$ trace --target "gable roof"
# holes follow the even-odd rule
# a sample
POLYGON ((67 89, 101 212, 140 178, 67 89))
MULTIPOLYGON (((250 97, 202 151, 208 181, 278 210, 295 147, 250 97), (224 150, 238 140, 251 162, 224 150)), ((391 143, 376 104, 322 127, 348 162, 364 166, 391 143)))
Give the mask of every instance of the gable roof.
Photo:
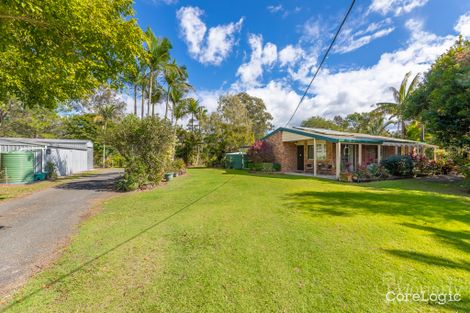
POLYGON ((265 139, 280 131, 287 132, 321 140, 325 140, 331 142, 358 143, 372 144, 411 145, 420 145, 433 146, 422 142, 416 141, 396 138, 383 136, 379 136, 359 133, 347 132, 338 131, 320 128, 296 127, 280 127, 264 137, 263 139, 265 139))

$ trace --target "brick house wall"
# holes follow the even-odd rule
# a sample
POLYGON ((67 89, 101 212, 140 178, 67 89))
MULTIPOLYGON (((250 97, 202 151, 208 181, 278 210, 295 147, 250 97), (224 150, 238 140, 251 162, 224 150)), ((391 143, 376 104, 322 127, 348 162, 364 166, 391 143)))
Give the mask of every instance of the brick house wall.
POLYGON ((289 142, 282 142, 282 132, 280 131, 264 140, 272 145, 275 161, 281 165, 281 171, 286 172, 291 172, 297 170, 297 147, 295 143, 289 142))

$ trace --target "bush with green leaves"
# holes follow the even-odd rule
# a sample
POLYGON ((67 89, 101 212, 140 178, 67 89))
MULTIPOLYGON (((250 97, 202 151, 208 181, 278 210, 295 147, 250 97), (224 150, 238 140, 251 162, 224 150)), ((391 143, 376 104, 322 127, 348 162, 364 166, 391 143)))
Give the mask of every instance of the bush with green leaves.
POLYGON ((393 155, 383 160, 382 160, 381 164, 391 175, 396 176, 411 176, 413 173, 413 161, 410 155, 393 155))
POLYGON ((185 160, 180 159, 176 159, 172 162, 171 171, 178 173, 185 173, 186 171, 186 165, 184 161, 185 160))
MULTIPOLYGON (((112 145, 122 156, 125 173, 124 179, 128 187, 144 188, 147 185, 155 185, 162 181, 165 170, 171 165, 174 147, 174 132, 170 122, 159 118, 150 116, 142 119, 137 118, 135 115, 128 115, 110 132, 108 140, 112 145)), ((119 183, 124 185, 124 182, 119 183)))
POLYGON ((47 162, 45 166, 45 170, 47 174, 47 179, 50 180, 54 181, 55 180, 58 178, 57 168, 56 164, 50 161, 48 162, 47 162))

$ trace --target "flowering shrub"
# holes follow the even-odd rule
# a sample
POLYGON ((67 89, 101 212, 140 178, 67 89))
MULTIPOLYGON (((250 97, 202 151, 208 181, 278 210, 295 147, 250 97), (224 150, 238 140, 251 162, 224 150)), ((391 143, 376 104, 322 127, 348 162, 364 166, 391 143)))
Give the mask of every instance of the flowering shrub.
POLYGON ((270 163, 274 162, 274 155, 271 144, 268 142, 261 140, 257 140, 249 149, 247 153, 247 155, 250 161, 254 163, 270 163))
POLYGON ((356 171, 353 174, 353 179, 357 181, 362 181, 377 178, 385 178, 389 177, 389 173, 385 168, 384 166, 375 163, 371 163, 367 165, 362 165, 358 167, 356 171))
POLYGON ((393 155, 381 161, 381 165, 392 175, 397 176, 411 176, 413 173, 414 164, 411 156, 405 155, 406 156, 398 155, 393 155))

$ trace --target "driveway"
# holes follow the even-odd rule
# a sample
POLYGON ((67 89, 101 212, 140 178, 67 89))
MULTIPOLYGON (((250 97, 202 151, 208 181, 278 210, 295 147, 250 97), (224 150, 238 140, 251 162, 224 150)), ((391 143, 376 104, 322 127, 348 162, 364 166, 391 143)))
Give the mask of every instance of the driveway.
POLYGON ((11 200, 0 204, 0 294, 5 293, 19 285, 53 258, 64 245, 77 226, 82 216, 86 214, 96 200, 105 198, 113 194, 113 185, 116 179, 120 176, 121 172, 113 170, 98 174, 90 177, 74 180, 65 184, 47 189, 22 198, 11 200))

